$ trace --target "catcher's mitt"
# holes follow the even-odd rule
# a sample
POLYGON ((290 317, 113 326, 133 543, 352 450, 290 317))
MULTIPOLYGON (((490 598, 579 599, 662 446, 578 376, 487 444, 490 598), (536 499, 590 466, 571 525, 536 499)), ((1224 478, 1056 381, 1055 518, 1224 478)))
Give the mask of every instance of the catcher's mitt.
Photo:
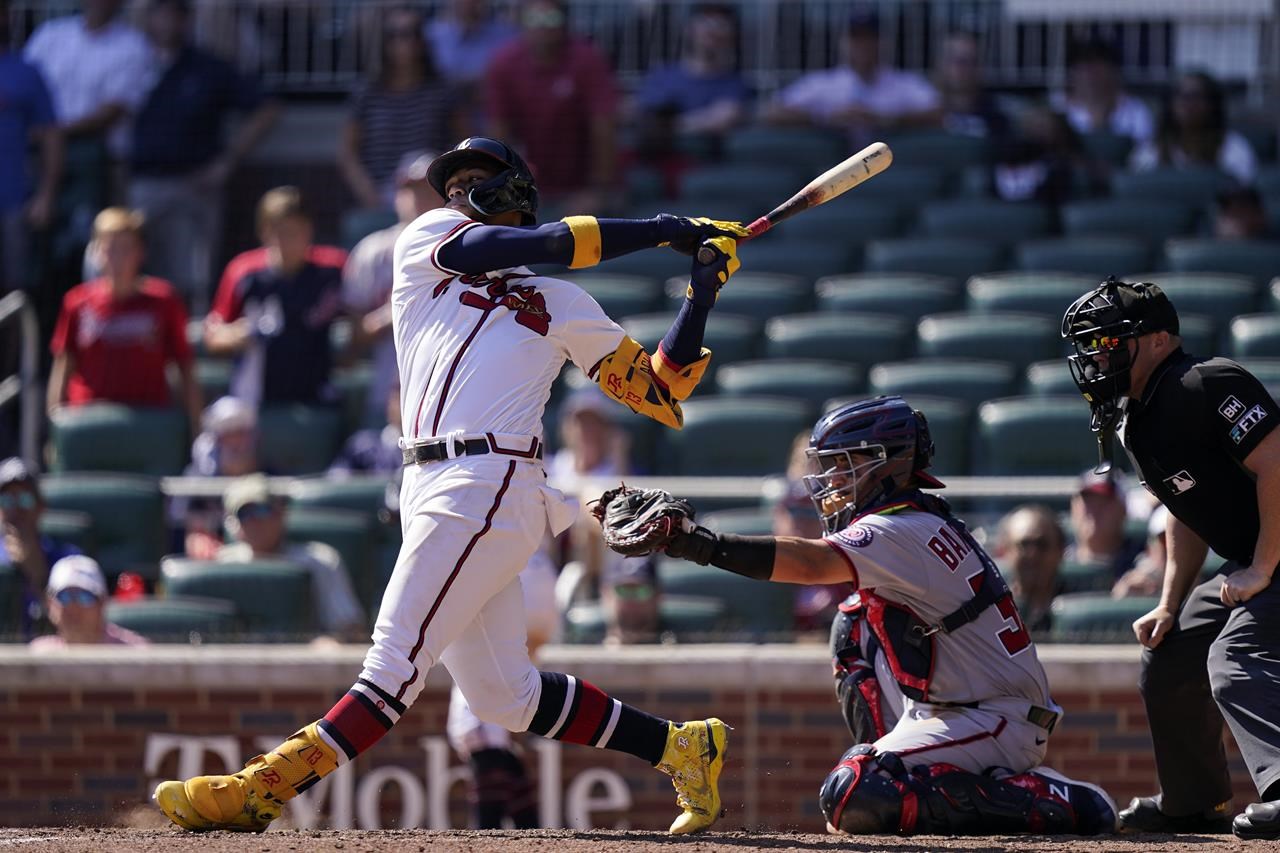
POLYGON ((604 493, 592 506, 592 513, 602 526, 604 542, 612 551, 628 556, 641 556, 664 550, 677 537, 694 529, 693 520, 696 513, 691 504, 659 489, 634 489, 622 485, 604 493))

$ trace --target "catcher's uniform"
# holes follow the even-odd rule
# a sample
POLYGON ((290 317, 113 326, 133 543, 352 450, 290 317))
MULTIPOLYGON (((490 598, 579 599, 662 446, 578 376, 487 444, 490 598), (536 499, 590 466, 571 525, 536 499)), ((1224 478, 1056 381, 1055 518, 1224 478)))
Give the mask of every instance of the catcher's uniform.
POLYGON ((841 607, 855 618, 836 621, 847 626, 848 637, 832 639, 838 649, 836 667, 861 676, 858 687, 874 718, 876 751, 896 753, 908 765, 948 763, 977 774, 995 766, 1018 773, 1038 765, 1044 757, 1048 735, 1062 712, 1050 697, 1047 679, 1030 638, 995 566, 963 528, 912 503, 895 503, 853 520, 845 529, 823 539, 847 561, 859 595, 841 607), (929 632, 990 584, 1001 594, 975 618, 952 631, 929 632))

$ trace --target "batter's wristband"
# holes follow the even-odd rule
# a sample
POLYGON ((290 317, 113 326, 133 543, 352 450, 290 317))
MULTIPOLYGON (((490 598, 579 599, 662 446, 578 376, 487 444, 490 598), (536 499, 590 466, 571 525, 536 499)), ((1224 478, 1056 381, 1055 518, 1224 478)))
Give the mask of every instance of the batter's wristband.
POLYGON ((600 225, 595 216, 570 216, 561 220, 568 226, 573 237, 573 256, 568 267, 572 269, 579 269, 593 266, 599 263, 602 257, 602 238, 600 225))
POLYGON ((771 536, 746 536, 731 534, 716 534, 717 541, 710 558, 711 564, 731 572, 754 579, 767 581, 772 577, 776 552, 776 539, 771 536))

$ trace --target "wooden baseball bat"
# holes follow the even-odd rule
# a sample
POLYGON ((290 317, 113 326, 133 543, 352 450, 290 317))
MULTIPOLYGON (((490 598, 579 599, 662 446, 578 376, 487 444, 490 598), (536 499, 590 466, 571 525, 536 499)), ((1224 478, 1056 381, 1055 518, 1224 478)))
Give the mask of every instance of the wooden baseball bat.
MULTIPOLYGON (((830 201, 887 169, 892 162, 893 156, 889 147, 883 142, 874 142, 852 156, 815 178, 789 199, 749 224, 749 236, 738 238, 738 242, 753 239, 764 233, 777 224, 802 212, 830 201)), ((698 250, 698 262, 709 263, 715 258, 711 249, 704 247, 698 250)))

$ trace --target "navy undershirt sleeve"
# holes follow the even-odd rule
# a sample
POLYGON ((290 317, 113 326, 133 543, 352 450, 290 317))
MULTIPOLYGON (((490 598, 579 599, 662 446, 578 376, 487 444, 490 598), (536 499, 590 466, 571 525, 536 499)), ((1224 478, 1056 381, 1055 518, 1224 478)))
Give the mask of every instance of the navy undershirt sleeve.
MULTIPOLYGON (((488 225, 465 229, 439 249, 439 261, 443 268, 465 274, 478 273, 532 264, 554 264, 568 266, 573 257, 574 239, 568 226, 562 220, 533 227, 519 227, 488 225)), ((656 219, 600 219, 602 259, 607 259, 654 247, 666 240, 656 219)))
POLYGON ((675 320, 660 344, 661 349, 668 360, 682 367, 690 364, 700 358, 707 318, 711 307, 698 305, 686 298, 675 320))

